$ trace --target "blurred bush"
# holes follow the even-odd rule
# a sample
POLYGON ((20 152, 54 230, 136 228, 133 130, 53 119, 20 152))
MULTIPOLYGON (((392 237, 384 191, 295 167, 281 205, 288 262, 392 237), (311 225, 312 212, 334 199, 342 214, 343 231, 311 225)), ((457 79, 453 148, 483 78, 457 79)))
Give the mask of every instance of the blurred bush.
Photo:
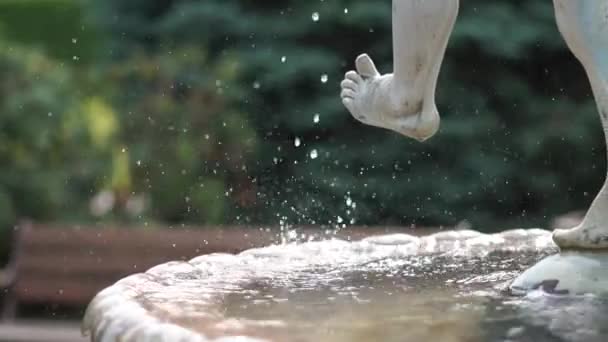
POLYGON ((242 111, 231 104, 240 96, 239 89, 228 86, 239 69, 230 57, 213 63, 207 61, 207 55, 200 49, 188 48, 163 51, 154 55, 135 53, 126 59, 97 70, 94 84, 104 85, 100 93, 114 108, 112 127, 117 130, 114 146, 114 168, 112 183, 107 185, 114 193, 117 206, 140 217, 172 222, 223 223, 227 217, 237 216, 240 207, 251 209, 256 187, 249 176, 247 167, 255 154, 258 140, 255 132, 242 111))
POLYGON ((6 39, 35 47, 49 54, 53 57, 65 61, 77 60, 81 63, 88 62, 99 53, 99 36, 93 26, 88 25, 84 17, 83 5, 87 0, 1 0, 0 5, 0 31, 6 39))
POLYGON ((77 78, 69 65, 56 62, 37 51, 0 42, 0 166, 0 220, 0 227, 5 227, 23 217, 38 219, 66 219, 75 216, 84 207, 83 202, 99 174, 103 172, 104 155, 89 142, 89 123, 83 115, 82 98, 77 78))
POLYGON ((228 57, 217 63, 209 60, 204 50, 187 47, 150 55, 134 48, 128 58, 108 63, 102 58, 95 62, 90 58, 98 52, 99 38, 82 13, 85 1, 59 0, 10 1, 0 2, 0 25, 2 36, 0 44, 0 163, 8 166, 0 170, 0 228, 9 227, 21 218, 87 222, 92 220, 151 221, 222 223, 228 217, 238 216, 241 208, 252 208, 255 197, 255 184, 249 176, 247 166, 257 148, 257 135, 240 109, 225 105, 240 97, 239 88, 224 84, 235 77, 240 66, 228 57))
MULTIPOLYGON (((564 46, 555 26, 551 2, 539 0, 466 1, 462 8, 441 76, 438 102, 444 118, 441 133, 427 144, 417 144, 393 133, 357 124, 341 106, 338 97, 338 83, 359 52, 370 51, 384 71, 391 68, 391 1, 375 2, 336 0, 321 2, 281 1, 159 0, 109 0, 92 2, 91 13, 110 38, 114 62, 143 50, 152 57, 200 45, 210 51, 204 63, 220 64, 226 61, 237 66, 233 75, 214 74, 214 78, 206 78, 207 68, 192 69, 205 80, 235 91, 235 96, 224 99, 222 113, 246 113, 241 119, 254 129, 259 139, 259 157, 245 167, 257 186, 254 209, 241 216, 257 222, 276 222, 277 218, 293 223, 340 224, 346 222, 411 224, 453 224, 466 219, 482 230, 500 229, 513 224, 539 225, 558 213, 587 206, 604 176, 604 151, 600 126, 583 71, 564 46)), ((141 131, 179 129, 182 120, 161 115, 139 127, 141 131)), ((189 135, 203 137, 215 126, 205 124, 188 126, 189 135)), ((181 177, 175 170, 166 179, 170 184, 191 182, 190 176, 181 177)), ((174 195, 165 187, 168 207, 176 201, 174 195)), ((163 85, 165 92, 174 92, 175 82, 163 85)), ((152 180, 151 186, 164 187, 162 180, 152 180)), ((191 173, 193 163, 179 166, 191 173)), ((224 216, 223 221, 234 221, 234 216, 224 216)), ((227 151, 219 160, 233 157, 227 151)), ((166 144, 177 144, 174 136, 166 144)), ((232 190, 242 186, 234 182, 232 190)))

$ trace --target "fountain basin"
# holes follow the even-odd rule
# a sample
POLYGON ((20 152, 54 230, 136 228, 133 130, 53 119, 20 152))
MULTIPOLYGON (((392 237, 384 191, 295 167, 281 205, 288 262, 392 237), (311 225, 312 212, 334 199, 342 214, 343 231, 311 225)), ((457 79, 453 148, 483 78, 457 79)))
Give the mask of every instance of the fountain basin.
POLYGON ((490 235, 469 231, 445 232, 421 238, 407 235, 379 236, 356 242, 337 240, 288 244, 250 250, 237 255, 218 254, 202 256, 187 262, 172 262, 126 278, 98 294, 87 310, 82 329, 95 341, 277 341, 312 341, 331 342, 354 341, 532 341, 538 342, 607 340, 608 334, 603 323, 608 317, 608 305, 597 298, 570 300, 570 296, 556 296, 544 293, 540 287, 525 297, 511 297, 507 288, 524 269, 557 252, 549 232, 540 230, 519 230, 490 235), (580 315, 563 315, 564 309, 580 315))

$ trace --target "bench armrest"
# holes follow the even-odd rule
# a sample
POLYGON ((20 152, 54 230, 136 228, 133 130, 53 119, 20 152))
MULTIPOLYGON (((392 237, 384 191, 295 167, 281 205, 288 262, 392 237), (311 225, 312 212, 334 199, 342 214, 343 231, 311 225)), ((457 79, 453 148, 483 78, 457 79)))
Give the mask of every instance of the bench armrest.
POLYGON ((15 227, 13 234, 12 252, 8 264, 2 269, 0 269, 0 290, 12 287, 17 278, 18 265, 20 264, 22 251, 22 241, 26 232, 31 231, 31 223, 28 221, 24 221, 15 227))
POLYGON ((7 269, 9 268, 0 270, 0 290, 10 288, 14 282, 16 277, 16 272, 12 269, 7 269))

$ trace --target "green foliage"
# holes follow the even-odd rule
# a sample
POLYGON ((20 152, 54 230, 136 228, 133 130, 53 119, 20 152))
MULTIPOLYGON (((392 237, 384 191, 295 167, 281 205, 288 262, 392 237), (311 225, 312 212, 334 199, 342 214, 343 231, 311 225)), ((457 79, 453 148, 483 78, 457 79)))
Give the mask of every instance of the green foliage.
POLYGON ((338 224, 352 222, 367 224, 454 224, 465 219, 482 229, 501 229, 515 224, 536 225, 568 210, 586 208, 603 179, 605 168, 603 138, 584 72, 567 50, 555 26, 551 2, 540 0, 471 0, 462 4, 461 14, 452 38, 439 83, 438 103, 443 119, 440 134, 423 145, 387 131, 361 125, 351 118, 338 100, 339 83, 358 53, 368 50, 385 72, 391 69, 390 1, 376 2, 337 0, 318 2, 291 1, 149 0, 120 1, 13 0, 0 3, 0 30, 12 43, 0 43, 0 165, 10 165, 0 170, 0 226, 7 226, 20 217, 64 219, 89 217, 89 201, 104 191, 112 193, 115 203, 105 215, 180 222, 215 223, 276 223, 279 219, 291 223, 338 224), (108 37, 109 47, 97 50, 98 37, 80 14, 83 3, 108 37), (59 62, 31 49, 17 48, 14 41, 41 46, 59 62), (101 51, 111 59, 91 64, 95 51, 101 51), (73 60, 73 55, 87 59, 88 64, 73 60))
POLYGON ((95 83, 106 85, 103 95, 116 111, 119 132, 113 144, 120 157, 115 161, 115 165, 125 164, 108 185, 124 204, 134 194, 143 196, 149 200, 150 209, 147 214, 156 219, 174 222, 192 221, 200 223, 223 223, 226 217, 236 214, 238 206, 250 207, 251 188, 246 166, 255 152, 257 144, 256 132, 248 124, 244 113, 225 104, 232 104, 234 97, 239 95, 238 90, 222 84, 221 80, 229 84, 237 71, 237 65, 228 58, 216 63, 207 63, 205 53, 199 49, 191 48, 166 51, 157 55, 134 54, 124 61, 105 68, 95 83))
POLYGON ((11 41, 35 46, 57 58, 67 61, 75 59, 82 63, 88 61, 96 54, 98 43, 98 35, 90 25, 86 25, 83 15, 83 2, 88 0, 2 0, 0 4, 0 31, 5 38, 11 41))
MULTIPOLYGON (((344 72, 353 67, 351 62, 360 51, 369 51, 384 70, 391 70, 390 1, 376 2, 336 0, 322 2, 290 1, 239 1, 141 0, 134 1, 108 0, 93 3, 100 24, 110 36, 117 56, 129 56, 135 44, 153 55, 163 54, 168 49, 206 46, 212 64, 228 59, 239 67, 235 78, 217 78, 229 89, 239 89, 239 95, 225 101, 223 110, 248 113, 244 122, 253 125, 262 142, 256 162, 248 164, 248 172, 257 182, 256 210, 245 214, 254 221, 270 222, 278 215, 293 223, 340 223, 340 216, 368 224, 388 223, 453 224, 465 218, 481 229, 499 229, 512 224, 539 224, 564 211, 586 207, 603 179, 604 157, 601 129, 583 71, 567 50, 555 26, 551 2, 539 0, 466 1, 463 5, 443 68, 437 97, 444 120, 439 135, 424 145, 383 130, 363 126, 352 120, 338 100, 338 85, 344 72), (312 13, 319 13, 319 22, 311 20, 312 13), (296 137, 303 142, 298 148, 293 144, 296 137), (322 75, 328 75, 328 83, 321 82, 322 75)), ((191 134, 202 136, 214 126, 191 127, 191 134)), ((176 174, 172 182, 184 181, 176 174)), ((162 125, 175 125, 170 118, 162 125)))
POLYGON ((103 163, 103 157, 90 145, 87 130, 88 123, 82 117, 80 110, 80 97, 72 70, 66 65, 52 61, 39 52, 7 45, 0 43, 0 166, 0 220, 0 227, 5 227, 22 217, 54 219, 59 212, 63 218, 70 217, 79 208, 83 208, 81 199, 94 181, 96 172, 103 163))

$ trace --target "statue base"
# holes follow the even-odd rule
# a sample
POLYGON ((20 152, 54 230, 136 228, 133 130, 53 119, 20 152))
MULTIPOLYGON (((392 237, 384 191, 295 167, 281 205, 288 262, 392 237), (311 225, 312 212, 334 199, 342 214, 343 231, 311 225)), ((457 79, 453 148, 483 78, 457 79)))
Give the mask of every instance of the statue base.
POLYGON ((608 251, 596 252, 571 251, 565 252, 545 258, 537 264, 520 275, 510 286, 511 293, 518 295, 525 294, 534 291, 542 291, 546 293, 560 295, 582 295, 586 294, 603 295, 608 295, 608 251))

